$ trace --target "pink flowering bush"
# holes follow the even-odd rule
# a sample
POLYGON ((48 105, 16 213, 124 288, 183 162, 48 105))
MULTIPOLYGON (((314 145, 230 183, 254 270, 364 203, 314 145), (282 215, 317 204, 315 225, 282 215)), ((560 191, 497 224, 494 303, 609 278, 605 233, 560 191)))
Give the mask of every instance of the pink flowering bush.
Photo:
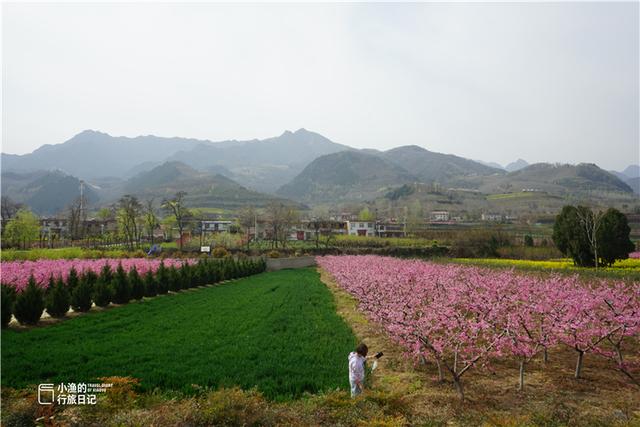
POLYGON ((184 262, 195 263, 191 260, 173 259, 146 259, 142 258, 120 259, 103 259, 74 259, 68 260, 60 259, 56 260, 20 261, 4 262, 0 263, 1 282, 15 287, 18 292, 22 291, 27 285, 30 275, 33 274, 37 284, 42 287, 46 287, 50 276, 61 277, 66 282, 70 270, 74 267, 79 274, 85 271, 91 270, 97 274, 106 263, 115 271, 120 262, 127 273, 135 266, 139 274, 144 274, 148 271, 155 272, 162 261, 167 268, 173 266, 179 268, 184 262))
POLYGON ((636 252, 629 253, 629 258, 634 259, 640 259, 640 251, 636 251, 636 252))
POLYGON ((576 277, 553 275, 544 277, 519 274, 512 270, 493 270, 484 268, 373 256, 326 256, 318 258, 318 264, 332 275, 338 284, 358 299, 361 310, 372 320, 382 325, 390 336, 404 347, 409 355, 418 358, 431 358, 437 364, 441 380, 444 371, 449 373, 460 395, 464 399, 461 377, 478 363, 487 363, 493 358, 511 357, 516 359, 520 367, 520 389, 524 386, 525 365, 536 355, 547 352, 553 345, 564 344, 575 350, 577 355, 576 377, 580 377, 584 354, 595 353, 612 359, 623 373, 637 383, 622 355, 623 341, 637 338, 640 333, 640 283, 612 283, 604 280, 587 286, 576 277))

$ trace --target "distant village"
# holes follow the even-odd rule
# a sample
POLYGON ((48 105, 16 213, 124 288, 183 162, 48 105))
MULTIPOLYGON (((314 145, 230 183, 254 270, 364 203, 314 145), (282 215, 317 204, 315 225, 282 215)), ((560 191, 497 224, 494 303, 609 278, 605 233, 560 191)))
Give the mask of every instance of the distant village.
MULTIPOLYGON (((430 229, 437 227, 461 225, 470 222, 445 210, 431 211, 429 216, 422 221, 409 223, 403 218, 366 219, 360 218, 359 214, 346 212, 335 213, 324 219, 308 218, 298 220, 288 226, 288 240, 314 240, 319 228, 324 233, 330 232, 334 234, 371 237, 404 237, 421 229, 430 229)), ((237 217, 216 214, 208 214, 202 219, 191 218, 186 220, 187 226, 183 232, 183 239, 204 236, 214 233, 246 233, 251 239, 268 240, 272 239, 270 220, 256 216, 253 226, 242 228, 237 217)), ((69 217, 42 217, 40 221, 41 240, 53 241, 70 238, 72 225, 69 217)), ((91 218, 81 221, 80 227, 83 238, 97 238, 101 236, 118 234, 118 221, 114 218, 105 219, 91 218)), ((175 226, 159 223, 153 234, 154 239, 167 241, 177 237, 178 231, 175 226)), ((489 223, 506 223, 516 220, 516 217, 493 212, 481 213, 481 221, 489 223)))

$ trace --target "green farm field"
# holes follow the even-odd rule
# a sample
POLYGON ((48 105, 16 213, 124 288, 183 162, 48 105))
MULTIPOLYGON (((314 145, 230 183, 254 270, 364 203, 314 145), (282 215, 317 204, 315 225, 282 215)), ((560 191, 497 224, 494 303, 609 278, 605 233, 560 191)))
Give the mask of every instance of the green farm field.
POLYGON ((211 388, 238 386, 244 389, 257 388, 265 397, 275 400, 286 400, 298 397, 307 392, 313 393, 347 387, 346 356, 357 342, 349 326, 337 315, 332 295, 312 268, 262 274, 210 287, 198 288, 125 305, 101 312, 91 313, 49 326, 22 330, 4 330, 2 342, 2 387, 22 388, 44 382, 83 382, 109 376, 127 376, 139 379, 142 390, 174 391, 187 394, 194 391, 193 384, 211 388))

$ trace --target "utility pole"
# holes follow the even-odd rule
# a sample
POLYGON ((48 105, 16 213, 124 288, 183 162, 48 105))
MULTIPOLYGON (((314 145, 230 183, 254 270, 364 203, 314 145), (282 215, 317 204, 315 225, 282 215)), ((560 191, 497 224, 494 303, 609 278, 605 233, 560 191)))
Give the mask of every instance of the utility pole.
POLYGON ((404 206, 404 213, 403 230, 403 234, 405 238, 407 235, 406 229, 407 223, 407 213, 408 209, 407 206, 404 206))
POLYGON ((80 182, 80 215, 81 219, 83 217, 84 203, 84 182, 82 179, 80 182))
POLYGON ((257 243, 258 239, 258 235, 257 220, 257 212, 256 214, 254 209, 254 238, 257 243))

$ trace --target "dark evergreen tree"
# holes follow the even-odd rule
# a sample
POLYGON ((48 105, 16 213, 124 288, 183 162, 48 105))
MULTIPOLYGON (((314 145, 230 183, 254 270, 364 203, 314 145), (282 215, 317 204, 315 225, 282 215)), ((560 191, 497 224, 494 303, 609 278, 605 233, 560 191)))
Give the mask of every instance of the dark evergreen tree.
POLYGON ((124 270, 121 263, 120 263, 117 268, 112 281, 113 294, 112 301, 117 304, 124 304, 129 302, 131 298, 131 293, 130 286, 127 274, 124 270))
POLYGON ((144 276, 144 295, 148 297, 152 297, 157 296, 158 292, 156 280, 152 271, 147 271, 144 276))
POLYGON ((1 290, 1 324, 2 328, 7 327, 10 322, 13 313, 15 300, 16 296, 16 292, 14 287, 3 284, 0 286, 1 290))
POLYGON ((167 268, 165 267, 162 261, 156 272, 156 281, 158 294, 165 294, 169 291, 168 275, 167 268))
POLYGON ((83 274, 80 278, 78 285, 71 291, 71 306, 75 312, 85 312, 90 310, 92 306, 92 287, 94 282, 95 272, 91 275, 87 274, 83 274))
POLYGON ((30 325, 38 322, 45 308, 44 292, 36 283, 32 274, 29 279, 27 287, 21 292, 17 294, 14 306, 14 314, 17 320, 22 324, 30 325))
POLYGON ((78 286, 79 282, 79 278, 76 270, 75 267, 72 267, 69 272, 67 279, 66 285, 69 292, 73 292, 74 289, 78 286))
POLYGON ((594 255, 585 229, 580 220, 580 215, 587 215, 592 214, 588 208, 583 207, 565 206, 557 217, 554 225, 552 238, 556 246, 563 254, 572 258, 575 265, 582 266, 594 266, 595 262, 594 255))
POLYGON ((64 317, 68 311, 70 306, 70 294, 62 278, 63 277, 58 277, 53 288, 48 292, 46 302, 46 310, 49 315, 57 318, 64 317))
POLYGON ((105 263, 100 272, 99 276, 102 280, 105 283, 110 284, 113 279, 113 272, 109 264, 105 263))
POLYGON ((617 260, 627 259, 629 255, 635 248, 633 243, 630 239, 630 229, 626 215, 613 208, 609 208, 602 218, 597 234, 598 255, 604 264, 611 266, 617 260))
POLYGON ((534 246, 534 241, 532 236, 528 234, 524 236, 524 245, 528 247, 530 247, 534 246))
POLYGON ((88 270, 82 274, 81 280, 84 280, 88 286, 92 293, 93 287, 97 281, 98 279, 98 275, 94 272, 92 270, 88 270))
POLYGON ((191 273, 191 268, 187 261, 182 266, 179 271, 180 275, 181 286, 183 289, 187 289, 193 287, 191 273))
POLYGON ((101 275, 97 280, 93 287, 93 293, 92 298, 95 304, 100 307, 107 307, 110 303, 112 299, 112 290, 111 283, 105 281, 101 275))
POLYGON ((129 271, 129 281, 131 289, 131 296, 133 299, 140 300, 144 295, 145 291, 143 282, 135 266, 129 271))

